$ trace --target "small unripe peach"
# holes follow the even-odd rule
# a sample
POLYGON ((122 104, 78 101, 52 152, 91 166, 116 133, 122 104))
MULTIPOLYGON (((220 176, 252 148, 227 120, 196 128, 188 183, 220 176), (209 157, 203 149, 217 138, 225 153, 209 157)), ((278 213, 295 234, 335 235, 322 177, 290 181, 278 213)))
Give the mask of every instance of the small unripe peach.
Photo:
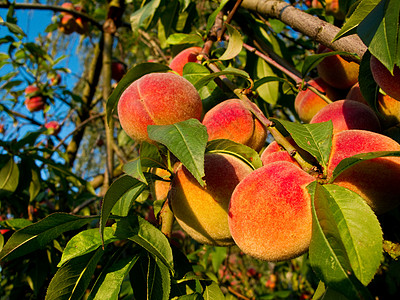
POLYGON ((189 62, 197 62, 197 56, 201 53, 202 49, 201 47, 191 47, 182 51, 175 56, 171 61, 169 65, 169 67, 180 75, 183 75, 183 69, 185 64, 189 62))
POLYGON ((60 132, 61 128, 60 124, 56 121, 51 121, 45 124, 45 128, 49 129, 50 134, 55 135, 56 135, 60 132))
POLYGON ((229 207, 229 227, 233 238, 238 247, 245 253, 259 259, 269 261, 284 261, 299 256, 307 251, 311 240, 312 228, 311 197, 305 187, 316 179, 292 163, 285 161, 271 163, 254 171, 240 182, 235 189, 232 195, 229 207))
MULTIPOLYGON (((347 188, 359 194, 370 206, 378 215, 392 209, 400 203, 400 186, 399 182, 400 174, 400 157, 382 157, 360 162, 347 169, 336 178, 333 183, 347 188)), ((333 136, 331 153, 328 165, 328 177, 332 176, 334 168, 345 158, 358 154, 379 151, 400 151, 400 144, 388 137, 374 132, 359 130, 348 130, 337 133, 333 136)))
POLYGON ((376 132, 380 132, 381 130, 379 119, 372 109, 366 105, 356 101, 348 100, 340 100, 331 103, 323 108, 311 119, 310 124, 326 122, 331 120, 333 124, 333 134, 344 130, 355 129, 367 130, 376 132))
POLYGON ((111 65, 112 75, 112 79, 113 79, 118 82, 119 82, 126 73, 127 72, 125 64, 119 61, 113 61, 111 65))
MULTIPOLYGON (((205 115, 202 123, 207 127, 207 131, 209 136, 209 140, 222 139, 228 139, 248 146, 258 151, 263 147, 268 133, 266 129, 245 106, 241 100, 237 99, 229 99, 220 103, 208 111, 205 115)), ((258 109, 255 104, 251 103, 254 109, 258 109)))
POLYGON ((152 143, 153 141, 148 137, 147 128, 148 125, 168 125, 194 118, 200 120, 202 113, 202 101, 196 89, 189 81, 178 75, 171 73, 151 73, 143 76, 132 83, 122 94, 118 103, 118 113, 121 126, 130 137, 139 142, 146 141, 152 143))
POLYGON ((246 175, 250 174, 252 170, 250 166, 240 159, 231 155, 219 153, 206 153, 204 162, 205 174, 204 180, 207 186, 202 187, 187 169, 182 165, 179 166, 173 179, 170 196, 172 210, 177 221, 185 232, 189 234, 192 238, 201 243, 222 246, 232 245, 233 241, 228 226, 228 206, 233 191, 237 185, 246 175))
POLYGON ((386 94, 399 101, 400 101, 400 69, 396 64, 393 71, 393 76, 390 72, 375 56, 371 56, 370 63, 370 68, 374 79, 379 86, 386 94))

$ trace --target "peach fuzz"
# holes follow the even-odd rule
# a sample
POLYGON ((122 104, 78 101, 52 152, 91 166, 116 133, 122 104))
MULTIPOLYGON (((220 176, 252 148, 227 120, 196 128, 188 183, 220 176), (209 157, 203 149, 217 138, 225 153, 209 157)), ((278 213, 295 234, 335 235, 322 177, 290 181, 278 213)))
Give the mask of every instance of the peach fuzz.
POLYGON ((400 101, 400 70, 399 66, 395 65, 393 72, 393 76, 390 72, 375 56, 371 56, 370 63, 370 67, 373 77, 375 81, 379 86, 386 94, 399 101, 400 101))
POLYGON ((331 103, 323 108, 311 119, 310 124, 325 122, 331 120, 333 124, 333 134, 344 130, 355 129, 370 130, 368 131, 380 132, 381 130, 379 119, 372 109, 366 105, 356 101, 346 100, 340 100, 331 103))
POLYGON ((297 162, 285 149, 281 148, 277 142, 275 141, 274 141, 268 145, 262 153, 260 157, 262 162, 264 166, 273 162, 280 161, 285 161, 290 162, 300 167, 300 166, 297 162))
MULTIPOLYGON (((209 137, 209 140, 222 139, 229 139, 235 142, 243 144, 252 148, 258 151, 263 147, 268 133, 266 129, 245 106, 240 99, 230 99, 222 102, 210 109, 205 115, 202 123, 206 126, 209 137)), ((253 108, 258 110, 258 107, 252 103, 253 108)))
POLYGON ((204 180, 207 185, 203 188, 183 165, 179 166, 173 179, 170 193, 171 207, 177 221, 184 231, 199 243, 222 246, 234 245, 228 226, 228 206, 233 191, 239 182, 246 176, 252 172, 252 168, 239 158, 231 155, 219 153, 206 153, 204 162, 205 174, 204 180))
POLYGON ((256 258, 267 261, 282 261, 297 257, 304 253, 308 250, 311 239, 312 229, 311 197, 305 187, 316 179, 292 163, 285 161, 279 161, 264 166, 254 171, 239 183, 232 195, 229 207, 229 227, 233 238, 238 247, 245 253, 256 258))
POLYGON ((183 75, 183 69, 185 64, 189 62, 197 62, 197 56, 201 53, 202 49, 201 47, 190 47, 178 53, 171 61, 169 65, 169 67, 180 75, 183 75))
POLYGON ((121 126, 130 137, 139 142, 146 141, 151 143, 153 141, 148 137, 147 128, 148 125, 168 125, 194 118, 200 120, 202 113, 202 101, 196 89, 189 81, 178 75, 171 73, 151 73, 143 76, 132 83, 127 88, 122 94, 118 103, 118 113, 121 126))
MULTIPOLYGON (((347 89, 354 85, 358 81, 359 67, 358 63, 347 61, 338 55, 332 55, 324 58, 317 66, 318 75, 328 84, 333 87, 340 89, 347 89)), ((327 53, 333 50, 326 48, 319 53, 327 53)))
MULTIPOLYGON (((333 183, 347 188, 359 194, 370 206, 378 215, 388 211, 398 205, 400 201, 400 157, 382 157, 360 162, 347 169, 336 178, 333 183)), ((400 151, 400 144, 388 137, 377 133, 361 130, 347 130, 334 135, 328 167, 328 179, 332 176, 334 168, 344 159, 357 154, 379 151, 400 151)))
MULTIPOLYGON (((325 106, 329 104, 328 103, 312 91, 307 88, 304 90, 300 90, 295 99, 294 107, 301 121, 308 123, 317 112, 325 106)), ((333 88, 329 87, 321 78, 317 78, 309 81, 308 84, 312 86, 322 93, 326 94, 329 99, 333 101, 336 100, 336 95, 333 90, 333 88)))

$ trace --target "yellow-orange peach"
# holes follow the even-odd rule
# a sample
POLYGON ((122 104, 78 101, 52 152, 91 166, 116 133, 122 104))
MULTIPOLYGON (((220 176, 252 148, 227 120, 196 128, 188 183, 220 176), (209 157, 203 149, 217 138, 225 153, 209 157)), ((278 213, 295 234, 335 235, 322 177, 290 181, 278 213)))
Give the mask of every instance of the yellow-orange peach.
MULTIPOLYGON (((400 157, 382 157, 364 161, 354 165, 347 169, 336 178, 333 183, 347 188, 355 192, 365 199, 365 200, 376 213, 380 214, 388 211, 396 206, 400 203, 400 157)), ((373 132, 361 130, 346 130, 333 135, 332 148, 328 166, 328 177, 332 176, 334 168, 345 158, 358 154, 379 151, 400 151, 400 146, 397 142, 386 136, 373 132)))
MULTIPOLYGON (((328 104, 328 103, 308 88, 300 91, 296 96, 294 106, 297 113, 301 121, 308 123, 317 112, 321 109, 328 104)), ((314 80, 310 80, 308 83, 319 91, 325 94, 329 99, 333 101, 337 99, 337 96, 333 88, 329 87, 322 79, 318 78, 314 80)))
POLYGON ((197 56, 201 53, 202 49, 201 47, 191 47, 182 51, 175 56, 171 61, 169 65, 170 68, 174 71, 181 75, 183 74, 183 69, 186 63, 191 62, 196 62, 197 60, 197 56))
POLYGON ((232 245, 233 241, 228 226, 228 206, 232 193, 236 186, 244 177, 252 172, 252 168, 239 158, 231 155, 219 153, 206 153, 204 162, 205 174, 204 178, 206 186, 202 187, 187 169, 182 165, 179 166, 173 179, 170 195, 171 206, 177 221, 185 232, 189 234, 192 238, 201 243, 222 246, 232 245))
POLYGON ((355 129, 367 130, 377 132, 381 132, 380 122, 377 116, 370 107, 357 101, 345 100, 340 100, 331 103, 323 108, 311 119, 310 124, 325 122, 331 120, 333 124, 333 134, 344 130, 355 129))
POLYGON ((121 126, 130 137, 139 142, 146 141, 151 143, 153 141, 148 137, 147 128, 148 125, 168 125, 194 118, 200 120, 202 113, 202 101, 196 89, 189 81, 178 75, 171 73, 151 73, 143 76, 132 83, 122 94, 118 103, 118 113, 121 126))
POLYGON ((393 72, 393 76, 390 72, 375 56, 371 56, 370 63, 370 68, 374 79, 381 89, 388 95, 395 99, 400 101, 400 70, 399 66, 395 65, 393 72))
MULTIPOLYGON (((325 82, 334 87, 340 89, 347 89, 354 85, 358 81, 359 67, 358 63, 347 61, 338 55, 335 55, 326 57, 318 64, 317 69, 319 75, 325 82)), ((331 52, 332 50, 326 47, 321 53, 331 52)))
POLYGON ((254 171, 240 182, 235 189, 232 195, 229 207, 229 227, 233 238, 238 247, 245 253, 256 258, 268 261, 281 261, 297 257, 307 251, 311 240, 312 227, 311 198, 305 187, 316 179, 292 163, 284 161, 270 163, 254 171))
MULTIPOLYGON (((222 139, 229 139, 235 142, 246 145, 258 151, 264 146, 268 131, 266 129, 243 104, 241 100, 237 99, 229 99, 220 103, 208 111, 205 115, 202 123, 206 126, 209 137, 209 140, 222 139)), ((258 109, 255 104, 251 103, 254 109, 258 109)))
POLYGON ((154 174, 167 181, 159 180, 155 180, 151 185, 150 190, 154 200, 165 200, 167 197, 170 187, 170 181, 171 174, 168 170, 160 168, 152 168, 151 171, 154 174))

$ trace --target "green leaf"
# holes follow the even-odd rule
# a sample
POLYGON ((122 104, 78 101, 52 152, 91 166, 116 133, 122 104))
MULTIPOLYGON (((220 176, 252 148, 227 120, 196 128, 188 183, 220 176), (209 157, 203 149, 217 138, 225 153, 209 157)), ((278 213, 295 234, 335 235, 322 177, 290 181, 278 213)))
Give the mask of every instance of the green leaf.
POLYGON ((112 214, 118 216, 124 217, 128 215, 129 211, 132 206, 133 203, 146 188, 146 185, 142 184, 132 188, 120 197, 120 198, 117 202, 113 207, 111 211, 112 214))
POLYGON ((340 161, 333 171, 332 176, 330 179, 330 182, 333 182, 342 172, 356 164, 363 161, 381 157, 400 157, 400 151, 376 151, 378 152, 373 152, 357 154, 353 156, 344 159, 340 161))
POLYGON ((248 164, 254 169, 260 168, 262 166, 262 162, 257 152, 253 149, 242 144, 237 143, 233 141, 225 139, 218 139, 209 141, 207 145, 206 152, 217 153, 225 153, 233 155, 238 157, 243 160, 248 164))
POLYGON ((130 19, 131 26, 133 34, 137 35, 139 29, 144 29, 145 31, 150 24, 155 14, 157 9, 160 5, 161 0, 153 0, 144 5, 143 7, 131 14, 130 19))
POLYGON ((30 201, 33 201, 39 193, 41 188, 40 178, 38 172, 32 169, 31 171, 32 173, 32 179, 29 186, 30 201))
POLYGON ((140 148, 139 154, 140 156, 142 167, 163 167, 164 163, 162 158, 160 154, 159 148, 156 145, 150 144, 145 141, 141 143, 140 148))
POLYGON ((201 89, 202 87, 207 85, 210 81, 222 75, 232 75, 242 77, 247 79, 250 78, 250 77, 248 73, 242 70, 230 67, 228 67, 222 71, 213 73, 205 76, 202 76, 199 80, 194 83, 193 84, 197 90, 201 89))
POLYGON ((206 29, 206 33, 210 33, 209 32, 214 24, 217 16, 218 14, 224 7, 229 1, 230 0, 222 0, 220 3, 219 7, 215 10, 213 12, 209 17, 207 21, 206 29))
POLYGON ((380 0, 362 0, 358 5, 351 16, 346 22, 341 29, 337 34, 333 40, 332 42, 333 42, 338 39, 347 35, 351 34, 356 27, 368 16, 375 7, 379 4, 380 0))
POLYGON ((102 239, 105 226, 112 209, 119 199, 127 192, 131 189, 144 185, 143 183, 132 177, 127 175, 123 175, 113 182, 107 191, 104 197, 101 209, 100 226, 100 231, 102 239))
POLYGON ((96 219, 98 217, 80 217, 65 213, 53 213, 44 219, 38 222, 16 231, 10 238, 0 253, 0 260, 10 260, 15 259, 42 248, 46 246, 51 241, 66 231, 75 230, 80 228, 96 219))
POLYGON ((205 182, 201 178, 205 176, 204 171, 204 155, 208 137, 207 131, 205 126, 195 119, 191 119, 170 125, 149 125, 148 130, 149 138, 160 143, 165 145, 182 163, 192 174, 203 187, 205 182))
POLYGON ((227 48, 223 54, 219 58, 219 60, 229 60, 235 57, 241 52, 243 44, 242 36, 241 35, 237 29, 227 23, 224 25, 227 27, 229 36, 228 44, 227 48))
POLYGON ((124 91, 130 84, 144 75, 149 73, 160 72, 165 72, 171 69, 167 66, 162 64, 154 63, 143 63, 135 66, 128 71, 125 75, 119 82, 117 86, 113 91, 107 101, 106 110, 108 123, 117 106, 119 99, 121 95, 124 91))
POLYGON ((85 255, 77 257, 69 261, 58 270, 52 279, 47 290, 46 296, 45 300, 63 300, 82 299, 91 280, 98 262, 103 254, 103 250, 99 247, 96 252, 91 252, 85 255))
POLYGON ((144 175, 142 168, 142 166, 140 156, 132 161, 128 162, 129 163, 124 164, 123 168, 122 168, 125 173, 130 176, 142 182, 147 185, 148 185, 148 183, 144 175))
POLYGON ((372 74, 370 67, 370 59, 371 55, 369 51, 366 51, 364 54, 360 64, 359 73, 359 85, 362 95, 366 101, 369 105, 369 106, 373 108, 375 112, 378 112, 377 107, 377 99, 379 91, 379 87, 375 81, 372 74))
POLYGON ((202 37, 196 34, 191 34, 177 33, 173 33, 175 34, 171 34, 167 39, 166 42, 171 45, 188 44, 199 44, 203 43, 203 41, 202 37))
POLYGON ((322 61, 325 57, 337 55, 352 55, 356 56, 355 54, 347 53, 349 52, 337 51, 329 51, 331 52, 327 52, 308 56, 305 58, 302 69, 302 74, 303 78, 322 61))
POLYGON ((19 169, 17 164, 15 163, 13 158, 10 158, 6 164, 0 169, 0 196, 8 195, 12 193, 17 189, 19 181, 19 169))
POLYGON ((313 214, 313 233, 309 253, 311 266, 316 274, 327 286, 339 291, 349 298, 366 299, 371 299, 368 290, 362 285, 367 285, 373 278, 379 266, 382 255, 382 232, 378 220, 370 208, 358 194, 340 186, 332 185, 322 185, 314 183, 307 187, 313 198, 312 210, 313 214))
POLYGON ((26 37, 26 35, 22 29, 17 25, 12 23, 1 21, 0 20, 0 25, 7 27, 10 31, 11 32, 15 34, 19 34, 25 37, 26 37))
POLYGON ((331 121, 321 123, 313 124, 302 124, 281 120, 274 119, 273 121, 281 124, 290 134, 298 146, 308 152, 317 159, 318 162, 320 163, 324 170, 326 170, 330 154, 332 142, 332 138, 333 126, 331 121))
POLYGON ((137 254, 132 257, 124 257, 123 251, 119 251, 113 255, 98 278, 97 278, 96 282, 89 295, 88 300, 101 300, 105 299, 110 300, 117 300, 119 295, 124 278, 125 278, 137 261, 139 257, 137 254))
POLYGON ((204 300, 225 300, 225 297, 218 285, 217 283, 212 281, 213 282, 207 283, 203 293, 203 296, 204 300))
POLYGON ((360 37, 367 46, 372 55, 376 57, 391 71, 393 71, 394 65, 398 60, 397 53, 399 33, 398 27, 400 11, 400 2, 396 0, 382 0, 374 9, 358 26, 357 32, 360 37))
MULTIPOLYGON (((99 232, 98 228, 94 228, 86 230, 80 232, 70 239, 65 248, 62 255, 60 262, 58 263, 58 267, 62 266, 66 262, 76 257, 84 255, 95 250, 102 245, 102 241, 99 232)), ((104 245, 109 243, 118 240, 114 235, 114 229, 110 227, 106 227, 104 231, 104 245)))
POLYGON ((161 299, 165 300, 169 300, 169 297, 171 289, 171 278, 170 273, 167 267, 156 257, 150 257, 148 271, 148 279, 147 277, 148 285, 147 283, 148 289, 148 299, 152 299, 157 300, 161 299))
POLYGON ((257 76, 260 80, 256 81, 257 85, 254 88, 263 100, 271 105, 275 105, 277 102, 279 94, 279 82, 276 81, 282 81, 287 82, 287 80, 282 79, 276 76, 274 72, 270 66, 264 60, 259 58, 257 61, 257 76))
POLYGON ((126 238, 131 240, 137 244, 145 249, 154 256, 159 258, 172 272, 174 272, 173 263, 173 257, 171 247, 168 240, 164 234, 158 229, 144 219, 138 216, 129 216, 118 221, 115 234, 120 238, 126 238))

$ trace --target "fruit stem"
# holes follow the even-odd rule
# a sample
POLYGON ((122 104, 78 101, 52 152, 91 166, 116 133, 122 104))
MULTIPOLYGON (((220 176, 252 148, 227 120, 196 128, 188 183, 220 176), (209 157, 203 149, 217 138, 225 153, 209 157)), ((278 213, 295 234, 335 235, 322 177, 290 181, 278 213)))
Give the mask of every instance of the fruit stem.
POLYGON ((163 232, 169 239, 171 236, 174 219, 174 215, 170 207, 169 203, 169 199, 167 197, 167 199, 164 203, 159 215, 161 223, 161 232, 163 232))

